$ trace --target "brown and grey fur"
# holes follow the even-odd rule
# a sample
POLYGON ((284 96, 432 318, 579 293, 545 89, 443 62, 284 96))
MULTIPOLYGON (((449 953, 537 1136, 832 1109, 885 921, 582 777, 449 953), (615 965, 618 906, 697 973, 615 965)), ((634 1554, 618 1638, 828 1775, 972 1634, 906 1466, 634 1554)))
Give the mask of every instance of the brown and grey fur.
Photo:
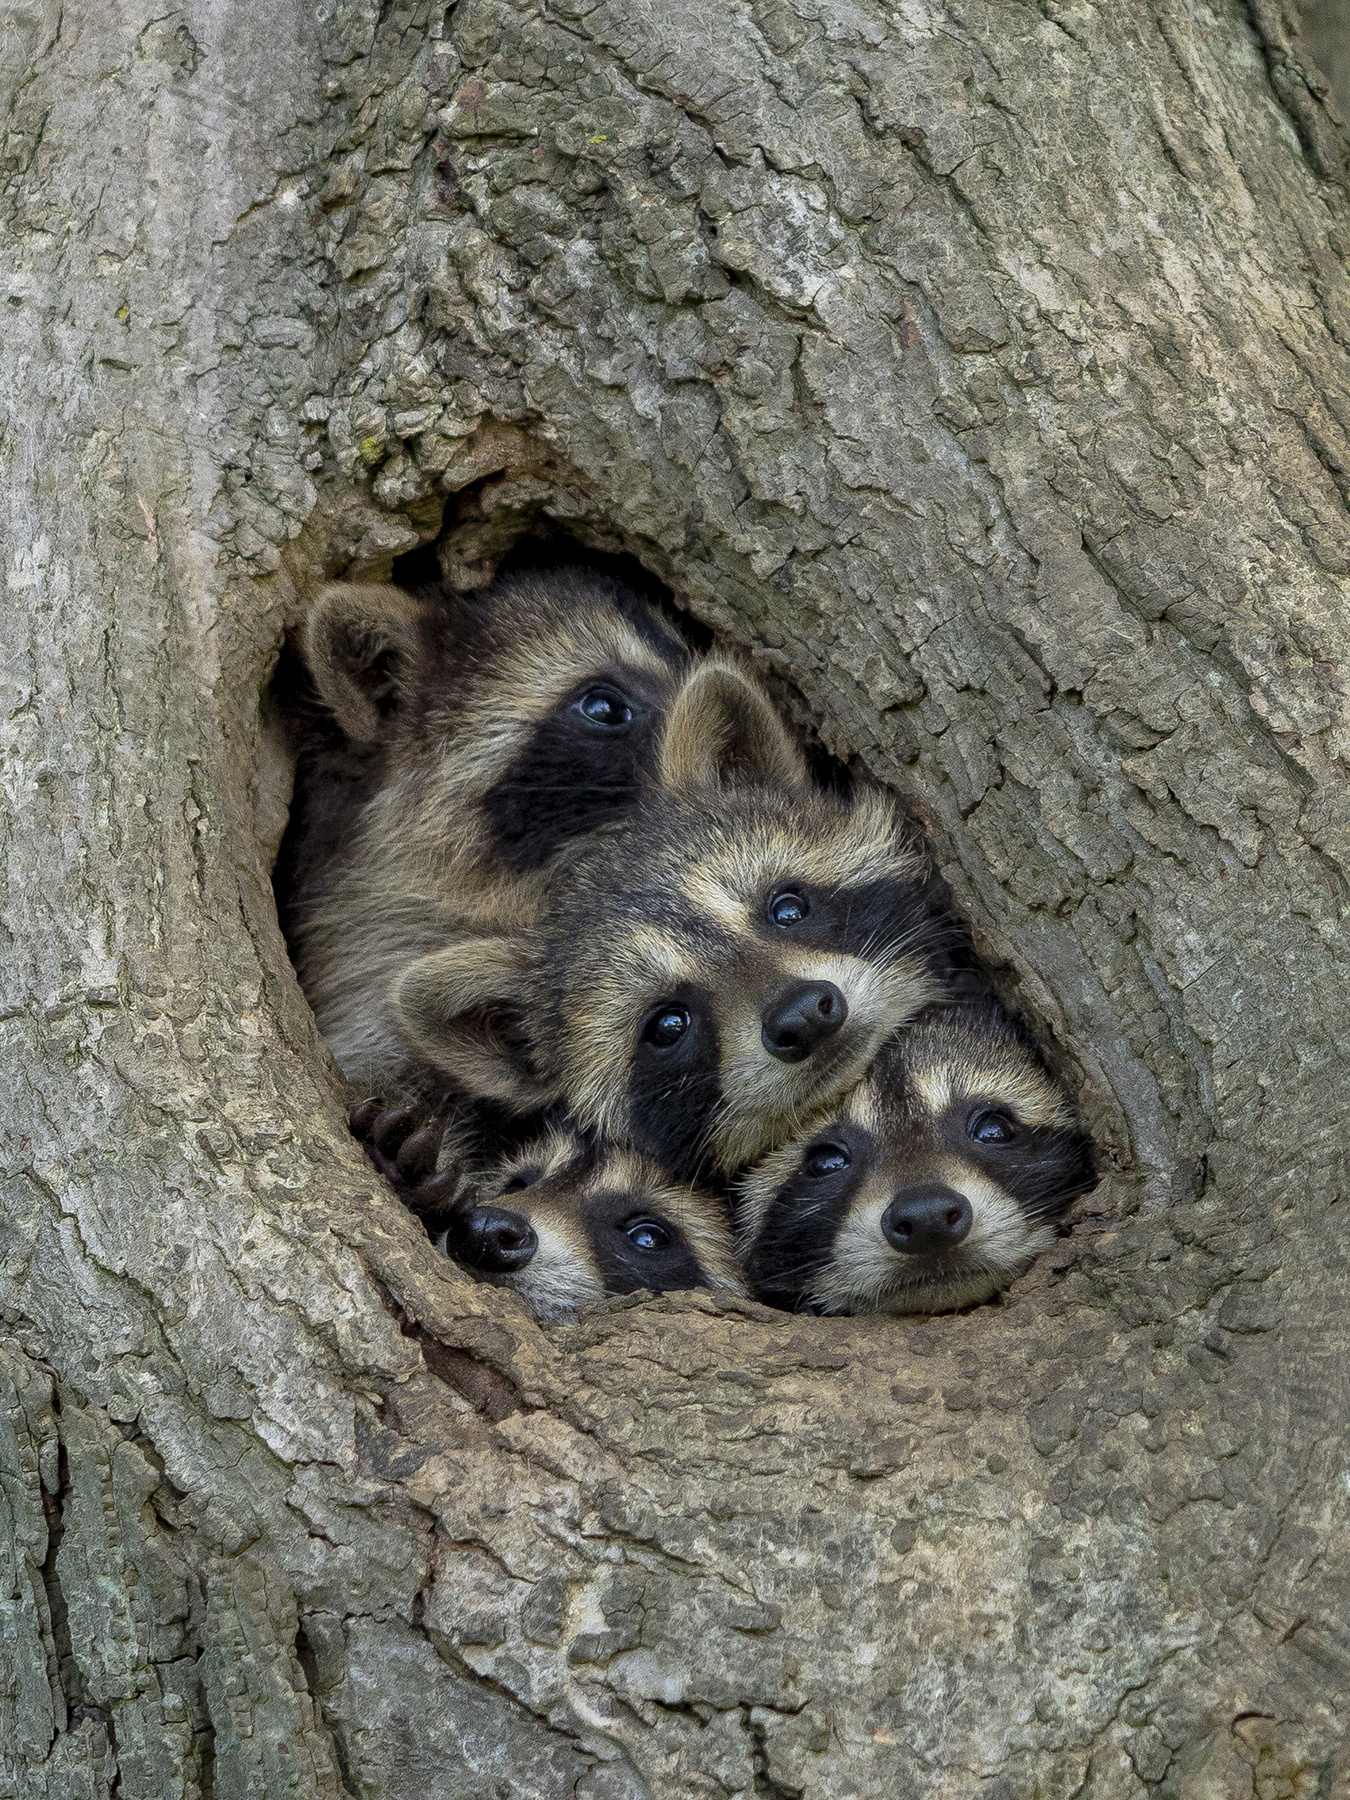
POLYGON ((995 1001, 934 1008, 887 1043, 871 1068, 838 1109, 768 1156, 744 1179, 739 1210, 739 1243, 756 1295, 776 1305, 831 1313, 932 1313, 986 1301, 1028 1266, 1053 1240, 1064 1209, 1096 1182, 1091 1145, 1025 1027, 995 1001), (962 1240, 928 1254, 907 1253, 888 1237, 881 1222, 889 1209, 937 1195, 965 1204, 962 1240), (981 1142, 973 1133, 990 1130, 990 1118, 1005 1122, 1006 1142, 981 1142))
POLYGON ((659 1168, 631 1152, 592 1143, 571 1130, 556 1129, 483 1175, 466 1178, 437 1244, 449 1255, 459 1254, 479 1278, 517 1291, 541 1321, 555 1322, 573 1317, 580 1307, 611 1294, 696 1288, 743 1296, 746 1292, 724 1203, 716 1197, 670 1180, 659 1168), (480 1209, 502 1210, 528 1228, 536 1244, 524 1265, 507 1272, 484 1272, 472 1254, 471 1224, 480 1209), (635 1234, 653 1226, 668 1240, 664 1247, 646 1251, 632 1241, 635 1234))
POLYGON ((566 841, 623 813, 650 758, 655 728, 689 664, 689 648, 633 590, 599 572, 565 566, 510 576, 482 593, 411 596, 395 588, 332 587, 321 594, 303 628, 301 650, 317 692, 321 731, 313 734, 279 878, 292 954, 319 1024, 344 1071, 357 1087, 427 1104, 444 1082, 392 1022, 387 1002, 394 980, 408 965, 454 941, 491 939, 487 954, 538 919, 550 861, 566 841), (631 701, 632 727, 598 735, 577 718, 577 697, 600 683, 631 701))
POLYGON ((506 951, 479 944, 452 947, 426 974, 411 971, 398 996, 412 1032, 439 1039, 446 1068, 462 1053, 477 1079, 488 1079, 478 1061, 498 1057, 503 1093, 517 1079, 524 1099, 563 1101, 583 1126, 646 1153, 684 1179, 733 1171, 798 1131, 804 1121, 857 1081, 886 1037, 941 994, 951 925, 936 901, 925 856, 889 798, 879 790, 858 790, 847 800, 813 790, 800 754, 757 683, 730 664, 713 661, 696 670, 672 701, 652 783, 623 822, 574 846, 561 858, 538 930, 506 951), (766 1048, 769 1013, 805 984, 832 984, 847 1010, 843 1025, 799 1062, 786 1063, 766 1048), (524 1033, 513 1071, 510 1044, 471 1037, 457 1048, 455 1017, 472 1014, 475 993, 517 1010, 524 1033), (690 1032, 673 1055, 652 1048, 650 1024, 666 1001, 682 1010, 690 1032), (773 925, 765 908, 789 891, 808 900, 809 917, 791 930, 773 925))

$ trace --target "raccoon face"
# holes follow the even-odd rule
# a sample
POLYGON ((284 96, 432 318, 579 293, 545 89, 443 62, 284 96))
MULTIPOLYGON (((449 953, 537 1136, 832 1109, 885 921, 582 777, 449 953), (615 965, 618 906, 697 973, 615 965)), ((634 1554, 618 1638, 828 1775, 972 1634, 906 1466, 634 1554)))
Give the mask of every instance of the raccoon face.
POLYGON ((795 798, 763 792, 692 808, 663 798, 617 845, 626 873, 611 887, 600 855, 549 912, 539 980, 549 997, 544 1031, 535 1037, 539 1060, 579 1117, 689 1177, 703 1165, 728 1173, 800 1128, 801 1122, 858 1079, 885 1038, 939 993, 933 958, 942 930, 922 890, 923 862, 900 844, 890 805, 868 794, 848 809, 824 797, 795 798))
POLYGON ((556 1131, 465 1186, 437 1246, 482 1279, 517 1291, 543 1323, 571 1318, 581 1306, 605 1296, 647 1289, 656 1292, 702 1288, 745 1294, 724 1207, 716 1198, 670 1182, 659 1170, 631 1152, 593 1146, 570 1132, 556 1131))
POLYGON ((547 904, 531 1025, 538 1064, 581 1121, 690 1178, 703 1166, 728 1173, 796 1132, 806 1118, 857 1081, 886 1036, 939 994, 935 959, 947 931, 926 890, 927 868, 888 798, 871 790, 848 801, 811 791, 799 754, 756 683, 724 667, 696 671, 672 704, 657 761, 657 784, 622 828, 573 858, 547 904))
POLYGON ((1092 1149, 1022 1026, 996 1002, 934 1011, 886 1045, 872 1068, 834 1116, 767 1158, 745 1180, 739 1223, 748 1276, 757 1295, 775 1304, 830 1313, 936 1313, 989 1299, 1053 1241, 1055 1219, 1095 1182, 1092 1149))

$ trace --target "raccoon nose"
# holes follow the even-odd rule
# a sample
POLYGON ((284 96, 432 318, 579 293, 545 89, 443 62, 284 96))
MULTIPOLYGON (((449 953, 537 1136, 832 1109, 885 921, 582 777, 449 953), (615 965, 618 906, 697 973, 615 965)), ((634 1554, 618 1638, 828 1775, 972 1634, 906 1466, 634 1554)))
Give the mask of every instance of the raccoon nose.
POLYGON ((916 1254, 933 1254, 953 1248, 968 1236, 974 1220, 969 1200, 950 1188, 935 1186, 907 1191, 896 1196, 882 1215, 881 1228, 886 1238, 899 1251, 916 1254))
POLYGON ((508 1273, 523 1267, 535 1254, 538 1242, 535 1231, 522 1215, 494 1206, 478 1206, 456 1216, 448 1228, 447 1243, 452 1255, 470 1267, 488 1273, 508 1273))
POLYGON ((844 1023, 848 1012, 847 1001, 839 988, 828 980, 795 984, 778 996, 762 1017, 762 1042, 772 1056, 785 1063, 797 1063, 805 1060, 844 1023))

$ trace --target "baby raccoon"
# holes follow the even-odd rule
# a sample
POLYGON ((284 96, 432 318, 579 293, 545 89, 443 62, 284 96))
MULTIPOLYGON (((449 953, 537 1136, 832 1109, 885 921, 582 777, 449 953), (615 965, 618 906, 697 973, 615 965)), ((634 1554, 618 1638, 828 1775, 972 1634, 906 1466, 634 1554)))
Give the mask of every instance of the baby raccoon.
POLYGON ((992 1297, 1054 1240, 1054 1223, 1073 1200, 1096 1184, 1092 1149, 1024 1026, 994 1000, 933 1010, 887 1043, 866 1076, 830 1119, 768 1156, 744 1181, 739 1237, 755 1294, 773 1304, 828 1313, 933 1312, 963 1307, 992 1297))
POLYGON ((576 1134, 558 1129, 464 1186, 437 1239, 437 1246, 482 1279, 517 1291, 543 1323, 572 1317, 579 1307, 610 1294, 704 1288, 744 1296, 745 1290, 723 1204, 716 1198, 671 1182, 660 1170, 629 1151, 594 1146, 576 1134))
POLYGON ((461 934, 517 930, 537 916, 546 866, 562 844, 624 812, 651 757, 656 726, 690 662, 688 646, 634 591, 599 571, 563 567, 508 575, 481 594, 441 592, 416 598, 393 587, 329 587, 304 623, 302 650, 318 699, 308 744, 300 747, 298 796, 278 872, 292 954, 319 1023, 345 1073, 363 1085, 426 1101, 434 1084, 416 1082, 416 1061, 392 1026, 385 1005, 390 984, 399 968, 461 934))
POLYGON ((858 1081, 885 1038, 941 994, 950 929, 932 890, 925 859, 885 794, 865 789, 848 800, 812 790, 801 754, 757 683, 733 665, 715 658, 697 667, 672 701, 657 752, 655 778, 623 822, 575 846, 561 858, 539 931, 510 950, 465 942, 407 972, 394 997, 406 1030, 447 1071, 497 1057, 502 1093, 515 1081, 523 1100, 562 1100, 583 1126, 648 1155, 680 1178, 735 1170, 800 1130, 802 1122, 858 1081), (461 1028, 477 994, 480 1018, 495 998, 518 1031, 489 1044, 461 1028))

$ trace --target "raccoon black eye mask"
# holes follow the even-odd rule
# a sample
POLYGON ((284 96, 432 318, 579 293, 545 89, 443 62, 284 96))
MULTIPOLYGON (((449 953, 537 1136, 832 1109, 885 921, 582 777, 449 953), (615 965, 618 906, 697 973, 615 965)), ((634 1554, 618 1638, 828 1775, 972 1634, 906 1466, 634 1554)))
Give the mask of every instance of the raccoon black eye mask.
POLYGON ((483 796, 483 810, 496 852, 510 868, 541 868, 562 844, 622 815, 632 801, 653 754, 653 741, 667 696, 667 682, 615 663, 602 680, 587 676, 538 719, 516 756, 483 796))
POLYGON ((740 1241, 752 1289, 771 1304, 827 1312, 935 1312, 984 1301, 1019 1273, 1053 1240, 1056 1219, 1096 1181, 1091 1147, 1021 1024, 993 1001, 934 1009, 889 1041, 863 1080, 831 1117, 765 1158, 743 1181, 739 1211, 740 1241))

